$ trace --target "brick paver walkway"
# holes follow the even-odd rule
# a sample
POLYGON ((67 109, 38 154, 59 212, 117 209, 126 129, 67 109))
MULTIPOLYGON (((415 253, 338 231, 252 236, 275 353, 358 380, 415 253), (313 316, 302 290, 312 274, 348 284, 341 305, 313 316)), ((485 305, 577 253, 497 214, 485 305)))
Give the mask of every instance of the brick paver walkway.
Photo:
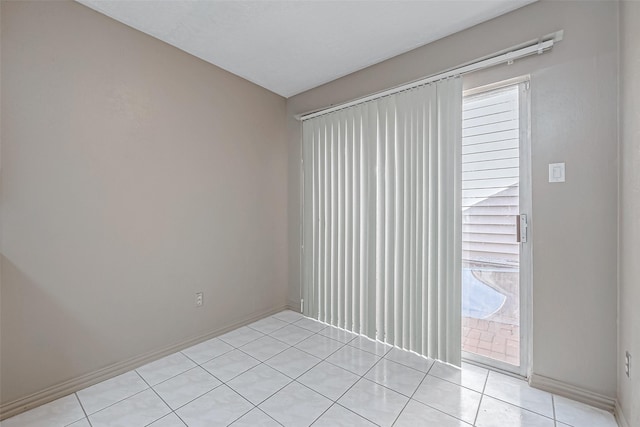
POLYGON ((463 317, 463 350, 489 357, 515 365, 519 365, 519 347, 520 335, 519 326, 488 320, 471 318, 467 317, 463 317))

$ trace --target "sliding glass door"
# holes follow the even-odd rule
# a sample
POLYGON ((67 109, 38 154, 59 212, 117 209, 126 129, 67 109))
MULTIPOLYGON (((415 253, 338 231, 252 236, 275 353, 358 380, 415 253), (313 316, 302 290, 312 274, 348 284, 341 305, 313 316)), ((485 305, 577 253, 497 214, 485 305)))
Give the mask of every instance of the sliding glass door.
POLYGON ((530 253, 527 241, 530 199, 529 180, 528 81, 519 81, 465 92, 463 104, 462 164, 462 339, 463 357, 499 369, 525 375, 528 362, 529 290, 530 253))

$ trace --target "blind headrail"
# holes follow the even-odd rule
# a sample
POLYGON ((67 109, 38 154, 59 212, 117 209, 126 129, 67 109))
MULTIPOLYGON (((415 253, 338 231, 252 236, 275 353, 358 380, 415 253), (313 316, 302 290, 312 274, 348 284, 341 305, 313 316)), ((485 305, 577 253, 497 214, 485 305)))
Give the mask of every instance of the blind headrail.
POLYGON ((542 37, 486 56, 439 73, 408 83, 392 88, 343 103, 327 107, 322 109, 296 115, 296 119, 302 121, 323 115, 376 99, 384 97, 389 95, 451 77, 467 74, 472 72, 506 63, 510 64, 515 60, 536 54, 541 54, 551 49, 555 43, 563 40, 563 30, 559 30, 554 33, 542 37))

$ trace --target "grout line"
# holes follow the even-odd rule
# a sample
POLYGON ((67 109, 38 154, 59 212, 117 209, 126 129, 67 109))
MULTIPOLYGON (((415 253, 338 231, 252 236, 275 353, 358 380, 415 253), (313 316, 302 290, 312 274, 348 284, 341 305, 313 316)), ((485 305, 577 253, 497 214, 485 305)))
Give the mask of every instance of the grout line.
MULTIPOLYGON (((172 412, 174 412, 170 405, 166 402, 150 384, 136 371, 136 373, 149 387, 153 392, 166 406, 169 410, 170 412, 157 419, 146 425, 147 426, 163 418, 168 415, 172 412)), ((143 392, 146 391, 145 389, 143 392)))
POLYGON ((405 404, 399 413, 396 417, 392 424, 392 426, 395 424, 404 411, 408 405, 413 399, 414 396, 417 391, 422 385, 432 369, 436 362, 434 361, 429 368, 418 385, 405 404))
MULTIPOLYGON (((553 414, 551 417, 540 412, 530 409, 518 405, 498 397, 492 395, 485 392, 486 388, 486 384, 483 390, 483 396, 487 395, 486 396, 498 401, 506 404, 520 409, 531 413, 536 415, 544 417, 555 421, 555 410, 553 397, 553 393, 543 392, 550 395, 552 400, 552 408, 553 414)), ((489 373, 494 372, 494 371, 489 370, 489 373)), ((487 381, 488 383, 488 378, 487 381)))
MULTIPOLYGON (((218 340, 222 343, 232 348, 229 350, 224 351, 207 360, 202 362, 202 364, 207 363, 212 360, 223 355, 235 350, 235 347, 232 346, 223 341, 216 337, 208 341, 217 340, 218 340)), ((191 360, 198 365, 201 365, 185 353, 184 352, 184 351, 189 349, 188 347, 187 349, 181 350, 180 353, 191 360)))
POLYGON ((479 403, 478 402, 478 407, 476 411, 476 414, 474 418, 473 425, 476 425, 483 399, 485 395, 486 385, 487 385, 490 372, 487 369, 487 371, 482 389, 482 390, 479 403))
POLYGON ((357 413, 349 408, 338 402, 335 402, 335 404, 331 406, 337 405, 361 418, 362 418, 377 426, 379 426, 381 425, 377 423, 360 414, 357 413))
MULTIPOLYGON (((195 397, 186 403, 182 405, 174 410, 168 404, 158 393, 153 387, 149 386, 159 398, 168 406, 172 413, 174 413, 186 426, 186 423, 179 415, 176 411, 186 406, 205 395, 217 389, 222 386, 226 386, 233 392, 239 395, 243 399, 249 403, 252 407, 250 410, 244 413, 237 418, 232 421, 232 423, 236 421, 245 415, 256 407, 252 402, 229 386, 224 382, 201 366, 194 361, 198 366, 194 367, 189 370, 199 367, 221 383, 210 390, 202 394, 195 397)), ((155 422, 159 420, 154 420, 151 424, 155 422)), ((163 418, 170 414, 168 414, 162 417, 163 418)), ((144 378, 141 379, 146 382, 144 378)), ((139 377, 141 375, 138 373, 139 377)), ((175 378, 176 376, 171 378, 175 378)), ((162 383, 158 383, 157 385, 162 383)), ((186 371, 181 374, 186 372, 186 371)))
POLYGON ((484 394, 484 396, 486 396, 492 399, 496 400, 500 402, 519 409, 533 414, 539 416, 543 417, 550 420, 555 421, 554 418, 536 411, 523 407, 502 399, 500 398, 495 397, 488 394, 484 394))
POLYGON ((279 425, 283 427, 284 427, 283 424, 282 424, 270 415, 263 410, 263 409, 258 406, 256 406, 256 409, 264 414, 275 422, 279 425))
POLYGON ((173 411, 173 412, 180 421, 186 426, 187 426, 187 424, 182 418, 176 411, 173 411))
POLYGON ((485 395, 481 393, 480 398, 474 419, 472 424, 475 426, 476 425, 482 403, 483 399, 485 395))
MULTIPOLYGON (((346 342, 340 349, 338 349, 321 361, 323 361, 353 374, 357 376, 358 378, 349 388, 334 400, 330 398, 306 385, 297 381, 296 382, 307 388, 312 391, 319 394, 332 402, 327 409, 320 414, 312 423, 311 425, 315 424, 329 409, 335 405, 338 405, 376 425, 380 425, 371 420, 353 411, 339 403, 338 402, 341 398, 351 390, 357 383, 361 381, 368 372, 384 358, 375 354, 375 356, 380 358, 362 375, 360 375, 343 367, 337 365, 327 360, 331 356, 348 345, 346 342)), ((354 337, 354 338, 348 342, 352 342, 356 337, 354 337)), ((357 350, 359 349, 351 346, 351 347, 357 350)))
MULTIPOLYGON (((412 398, 415 394, 420 386, 419 386, 414 393, 410 401, 412 400, 420 404, 430 408, 447 416, 457 420, 465 424, 470 424, 464 420, 445 411, 416 399, 412 398)), ((434 362, 429 369, 429 370, 423 379, 423 382, 428 377, 436 378, 450 383, 459 387, 464 388, 458 384, 442 379, 432 374, 431 373, 431 369, 439 362, 435 361, 434 362)), ((468 389, 474 392, 480 394, 476 390, 468 389)))
MULTIPOLYGON (((197 363, 187 356, 180 351, 168 355, 163 358, 151 363, 155 363, 160 360, 162 360, 171 356, 178 355, 182 356, 188 359, 196 365, 192 366, 183 371, 169 377, 154 385, 155 386, 162 383, 172 379, 180 375, 184 374, 184 373, 197 367, 198 365, 197 363)), ((135 369, 128 372, 136 372, 149 387, 149 388, 153 388, 142 376, 137 370, 141 368, 148 365, 144 365, 140 367, 135 369)))
POLYGON ((87 417, 88 419, 90 415, 94 415, 107 409, 126 400, 144 392, 148 390, 149 390, 150 387, 146 387, 148 388, 143 389, 117 401, 108 405, 103 408, 88 415, 87 417))
MULTIPOLYGON (((455 382, 445 378, 443 378, 435 374, 431 374, 431 376, 438 379, 457 386, 474 392, 476 393, 483 394, 483 392, 455 382)), ((437 360, 434 364, 439 363, 437 360)), ((487 380, 485 377, 485 384, 487 380)), ((484 384, 483 386, 483 390, 484 390, 484 384)), ((481 369, 485 369, 487 368, 483 368, 481 369)))
POLYGON ((150 426, 155 423, 168 417, 173 414, 174 415, 175 415, 182 424, 186 427, 187 427, 185 422, 172 410, 171 412, 145 426, 146 427, 150 426))
POLYGON ((489 376, 493 373, 499 375, 503 375, 509 378, 515 379, 521 382, 524 382, 527 387, 533 389, 533 388, 526 383, 526 381, 520 379, 503 373, 486 368, 482 368, 489 371, 486 378, 484 386, 482 389, 482 396, 486 396, 498 401, 514 407, 551 420, 556 423, 555 407, 554 398, 554 394, 545 392, 551 396, 551 408, 553 412, 552 417, 531 409, 526 408, 522 406, 518 405, 487 393, 487 385, 489 382, 489 376))
MULTIPOLYGON (((73 393, 75 396, 85 416, 85 418, 90 426, 92 426, 92 424, 86 411, 77 393, 73 393)), ((82 420, 78 420, 68 425, 74 424, 76 422, 80 421, 82 420)))

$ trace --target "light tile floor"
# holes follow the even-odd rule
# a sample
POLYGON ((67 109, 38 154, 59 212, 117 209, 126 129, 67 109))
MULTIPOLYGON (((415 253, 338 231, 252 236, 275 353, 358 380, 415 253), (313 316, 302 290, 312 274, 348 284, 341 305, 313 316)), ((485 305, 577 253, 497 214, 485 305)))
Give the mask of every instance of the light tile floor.
POLYGON ((2 422, 1 427, 25 426, 121 427, 280 426, 344 426, 525 427, 611 427, 617 425, 612 414, 529 387, 524 381, 467 364, 461 370, 353 334, 303 317, 291 310, 279 313, 42 406, 2 422))

